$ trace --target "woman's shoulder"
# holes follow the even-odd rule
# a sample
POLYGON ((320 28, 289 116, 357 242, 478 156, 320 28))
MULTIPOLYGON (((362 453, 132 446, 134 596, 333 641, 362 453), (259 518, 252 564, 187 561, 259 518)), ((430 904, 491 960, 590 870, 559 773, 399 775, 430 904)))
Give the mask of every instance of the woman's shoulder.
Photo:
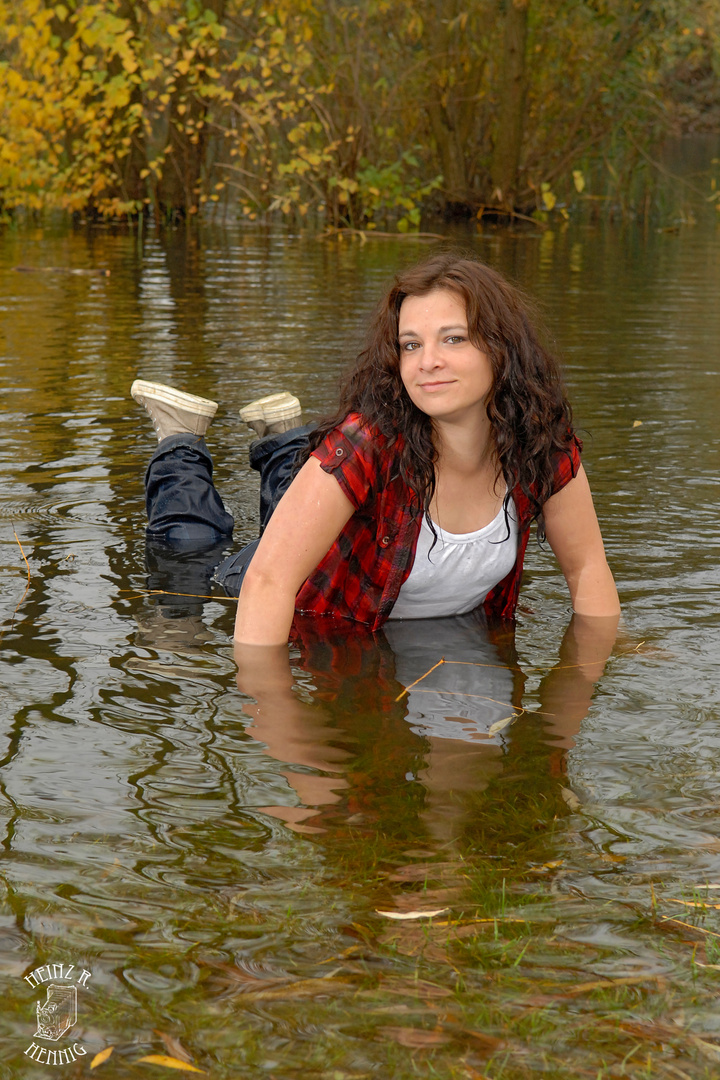
POLYGON ((581 463, 582 443, 572 429, 568 429, 562 441, 557 444, 548 456, 542 469, 528 485, 518 481, 511 492, 518 514, 521 527, 526 527, 541 511, 542 504, 565 487, 577 474, 581 463))
POLYGON ((354 487, 362 486, 365 491, 378 490, 384 486, 397 471, 397 454, 400 449, 399 437, 385 434, 380 427, 358 412, 351 412, 329 429, 311 454, 320 461, 323 470, 339 476, 343 474, 354 487))
POLYGON ((368 499, 384 487, 394 472, 392 466, 394 455, 391 448, 392 442, 380 429, 359 413, 350 413, 327 430, 325 435, 311 453, 318 460, 323 471, 335 476, 348 497, 356 509, 367 505, 368 499))
POLYGON ((328 432, 321 446, 333 449, 346 447, 365 456, 376 456, 386 451, 399 449, 400 435, 386 433, 376 424, 359 412, 350 412, 328 432))

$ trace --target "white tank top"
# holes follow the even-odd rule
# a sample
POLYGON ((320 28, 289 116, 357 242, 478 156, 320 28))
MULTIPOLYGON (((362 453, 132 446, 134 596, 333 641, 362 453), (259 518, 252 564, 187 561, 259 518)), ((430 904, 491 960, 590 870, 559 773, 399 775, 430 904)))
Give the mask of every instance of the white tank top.
POLYGON ((493 521, 481 529, 470 533, 452 534, 434 524, 437 540, 433 546, 434 537, 426 515, 423 517, 414 560, 409 576, 403 584, 389 618, 394 619, 428 618, 457 615, 470 612, 480 605, 492 588, 505 578, 516 563, 519 531, 513 499, 508 502, 508 520, 502 507, 493 521))

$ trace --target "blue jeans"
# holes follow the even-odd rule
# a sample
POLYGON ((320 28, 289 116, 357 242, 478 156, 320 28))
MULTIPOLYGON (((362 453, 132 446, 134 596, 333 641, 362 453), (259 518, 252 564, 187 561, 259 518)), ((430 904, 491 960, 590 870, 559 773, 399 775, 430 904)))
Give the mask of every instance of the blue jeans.
MULTIPOLYGON (((189 433, 168 436, 158 446, 148 466, 145 479, 147 517, 148 567, 152 574, 157 567, 162 577, 174 565, 198 573, 194 582, 198 592, 206 593, 216 567, 215 578, 229 595, 239 595, 243 577, 259 542, 255 541, 217 565, 232 535, 234 523, 213 483, 213 468, 211 456, 203 439, 189 433)), ((310 424, 279 434, 268 435, 253 442, 250 449, 250 464, 261 476, 260 499, 260 527, 262 532, 294 475, 297 455, 307 444, 314 425, 310 424)))

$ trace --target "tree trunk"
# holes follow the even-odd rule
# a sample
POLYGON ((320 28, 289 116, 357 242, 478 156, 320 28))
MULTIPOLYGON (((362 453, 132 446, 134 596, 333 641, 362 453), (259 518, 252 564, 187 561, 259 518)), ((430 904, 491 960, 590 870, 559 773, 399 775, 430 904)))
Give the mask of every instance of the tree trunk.
POLYGON ((452 213, 457 213, 457 208, 467 203, 468 193, 468 184, 466 172, 465 148, 453 119, 441 102, 438 100, 428 103, 427 108, 436 145, 443 177, 443 186, 448 210, 452 213))
POLYGON ((526 81, 526 47, 529 0, 506 0, 507 5, 502 66, 503 73, 497 131, 491 167, 491 174, 494 199, 505 208, 512 209, 517 186, 519 161, 524 129, 524 116, 526 81))
POLYGON ((472 30, 468 28, 468 19, 478 20, 478 4, 468 4, 463 0, 441 0, 429 7, 430 13, 426 33, 432 44, 434 56, 430 69, 434 74, 433 84, 428 87, 426 107, 443 177, 446 215, 455 217, 471 215, 477 199, 471 190, 472 179, 468 170, 468 162, 471 156, 468 151, 476 117, 477 97, 483 76, 484 62, 469 45, 472 30))
MULTIPOLYGON (((166 220, 184 219, 197 213, 200 204, 201 182, 207 144, 207 135, 204 121, 207 113, 207 102, 201 98, 188 74, 177 76, 173 94, 170 102, 168 132, 164 162, 157 189, 157 205, 160 216, 166 220)), ((224 18, 226 0, 205 0, 204 8, 215 13, 219 22, 224 18)), ((180 41, 177 54, 179 60, 189 45, 185 38, 180 41)), ((205 54, 197 47, 194 60, 202 62, 205 54)))

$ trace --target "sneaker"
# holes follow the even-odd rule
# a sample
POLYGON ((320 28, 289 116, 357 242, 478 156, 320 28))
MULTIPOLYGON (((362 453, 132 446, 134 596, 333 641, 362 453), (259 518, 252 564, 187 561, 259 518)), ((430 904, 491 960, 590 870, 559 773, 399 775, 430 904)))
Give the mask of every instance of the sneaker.
POLYGON ((157 383, 135 380, 131 387, 131 396, 146 409, 154 425, 159 442, 170 435, 187 433, 201 437, 205 434, 219 406, 216 402, 157 383))
POLYGON ((300 425, 302 420, 301 406, 299 400, 288 392, 283 392, 255 400, 240 410, 239 417, 261 437, 268 434, 277 434, 282 433, 300 425))

